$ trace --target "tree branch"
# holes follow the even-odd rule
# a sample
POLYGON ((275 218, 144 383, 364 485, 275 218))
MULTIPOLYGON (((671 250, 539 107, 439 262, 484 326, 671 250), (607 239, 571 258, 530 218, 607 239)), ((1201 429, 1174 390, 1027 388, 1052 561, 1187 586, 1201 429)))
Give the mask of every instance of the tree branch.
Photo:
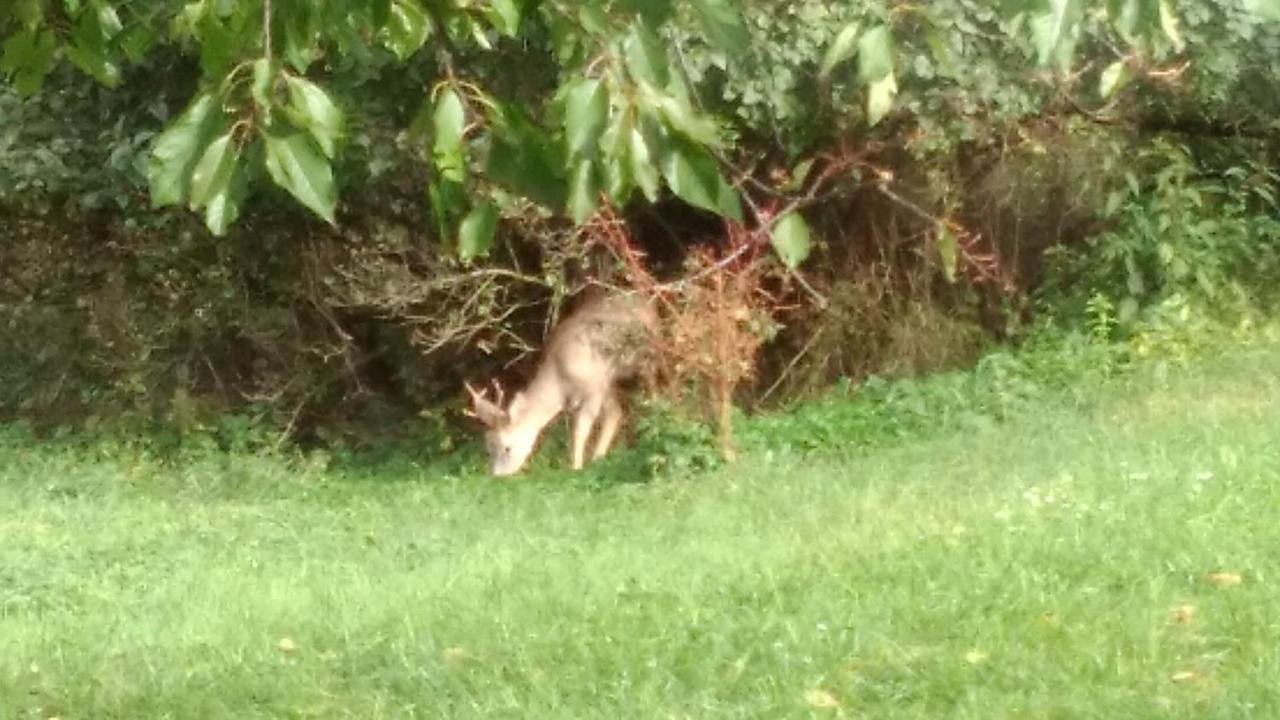
POLYGON ((266 60, 270 61, 272 56, 272 33, 271 29, 272 15, 272 0, 263 0, 263 53, 266 60))

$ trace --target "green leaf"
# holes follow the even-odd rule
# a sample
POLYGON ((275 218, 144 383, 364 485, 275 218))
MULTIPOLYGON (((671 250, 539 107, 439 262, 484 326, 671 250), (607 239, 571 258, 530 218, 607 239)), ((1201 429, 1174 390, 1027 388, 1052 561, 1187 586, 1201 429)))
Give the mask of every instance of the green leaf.
POLYGON ((1141 270, 1132 255, 1125 255, 1125 264, 1128 271, 1128 277, 1127 286, 1130 294, 1135 297, 1139 297, 1145 294, 1145 281, 1141 270))
POLYGON ((203 93, 196 97, 188 108, 155 139, 148 164, 147 173, 152 202, 155 208, 178 203, 186 196, 189 187, 191 171, 197 159, 196 154, 211 131, 211 122, 221 117, 214 95, 203 93))
POLYGON ((1079 32, 1079 24, 1083 15, 1081 0, 1045 0, 1048 9, 1031 17, 1029 24, 1033 44, 1036 50, 1039 64, 1043 66, 1053 63, 1060 69, 1065 71, 1070 68, 1079 32))
POLYGON ((391 16, 392 6, 391 0, 370 0, 369 10, 373 26, 380 29, 384 27, 389 21, 391 16))
POLYGON ((625 202, 635 186, 628 146, 624 145, 620 152, 603 160, 605 176, 605 191, 613 203, 621 205, 625 202))
POLYGON ((826 78, 837 65, 853 57, 857 49, 857 41, 860 28, 860 24, 855 22, 847 25, 839 32, 825 53, 820 68, 819 77, 826 78))
POLYGON ((957 239, 947 227, 941 226, 937 240, 937 247, 945 278, 950 282, 956 282, 959 257, 959 248, 957 239))
POLYGON ((807 179, 817 158, 810 157, 801 161, 790 171, 788 181, 780 188, 783 192, 792 193, 800 191, 807 179))
POLYGON ((198 34, 198 30, 208 9, 203 2, 187 2, 183 7, 174 14, 169 23, 168 32, 173 38, 188 41, 194 41, 198 34))
POLYGON ((1244 0, 1244 4, 1246 9, 1262 18, 1267 20, 1280 22, 1280 0, 1244 0))
POLYGON ((459 226, 458 247, 459 257, 468 263, 472 259, 486 255, 492 246, 495 238, 499 218, 496 206, 491 201, 485 200, 474 206, 459 226))
POLYGON ((655 202, 658 198, 660 189, 660 179, 659 172, 655 165, 644 136, 639 129, 633 126, 630 132, 630 148, 629 157, 631 164, 631 174, 647 199, 651 202, 655 202))
POLYGON ((564 177, 563 148, 550 140, 544 131, 532 122, 523 108, 513 104, 500 106, 492 113, 490 123, 493 142, 488 154, 485 172, 491 180, 538 203, 548 209, 559 210, 567 202, 567 189, 564 177))
MULTIPOLYGON (((212 9, 207 9, 199 18, 192 29, 192 38, 199 48, 200 67, 206 77, 221 77, 229 73, 233 65, 240 61, 239 54, 245 38, 240 28, 235 27, 230 23, 224 23, 213 15, 212 9)), ((208 7, 206 2, 199 5, 208 7)))
POLYGON ((206 205, 204 214, 206 226, 213 235, 222 237, 239 216, 241 204, 246 193, 246 182, 242 165, 237 163, 233 166, 226 185, 220 188, 215 188, 206 205))
POLYGON ((628 71, 635 80, 645 82, 655 87, 666 87, 670 78, 670 62, 666 51, 662 48, 656 35, 644 24, 638 22, 633 24, 624 44, 625 61, 628 71))
POLYGON ((895 65, 893 39, 890 29, 887 25, 880 25, 869 30, 861 36, 857 43, 858 49, 858 76, 863 83, 870 84, 880 80, 893 73, 895 65))
POLYGON ((1179 20, 1170 0, 1160 0, 1159 11, 1160 24, 1163 31, 1175 48, 1176 52, 1182 52, 1185 48, 1185 42, 1182 37, 1179 28, 1179 20))
POLYGON ((949 39, 942 34, 936 27, 931 26, 926 29, 925 39, 936 67, 947 77, 954 77, 956 63, 949 39))
POLYGON ((153 46, 157 38, 156 30, 141 24, 136 23, 127 27, 117 39, 117 43, 128 59, 132 62, 137 63, 142 61, 146 54, 153 46))
POLYGON ((693 0, 692 4, 710 42, 731 56, 741 56, 749 50, 750 36, 733 0, 693 0))
POLYGON ((717 172, 716 185, 718 214, 723 217, 731 219, 740 223, 744 221, 741 200, 738 191, 721 176, 717 172))
POLYGON ((1126 199, 1126 192, 1116 190, 1109 193, 1103 208, 1102 217, 1107 218, 1113 217, 1126 199))
POLYGON ((402 62, 415 53, 425 42, 432 28, 429 18, 415 0, 395 0, 391 7, 390 19, 380 35, 383 43, 402 62))
POLYGON ((570 186, 568 202, 568 212, 576 224, 580 224, 593 215, 598 204, 599 187, 594 162, 589 159, 582 159, 576 164, 570 186))
POLYGON ((444 180, 439 182, 429 182, 427 188, 431 215, 434 222, 437 236, 444 244, 450 236, 449 228, 450 220, 461 208, 466 200, 464 187, 458 183, 444 180))
POLYGON ((205 204, 216 188, 225 185, 239 155, 239 150, 233 141, 231 132, 227 131, 209 143, 192 171, 189 198, 189 207, 194 211, 205 204))
POLYGON ((610 21, 607 13, 604 8, 596 4, 588 2, 580 4, 578 15, 581 26, 590 33, 597 35, 610 35, 610 21))
POLYGON ((271 86, 275 76, 274 64, 268 58, 260 58, 252 63, 251 95, 258 109, 269 122, 272 106, 271 86))
POLYGON ((117 87, 121 79, 121 74, 118 66, 114 63, 100 50, 94 47, 75 44, 70 44, 65 49, 66 57, 78 68, 105 86, 111 88, 117 87))
POLYGON ((702 149, 683 142, 675 142, 661 162, 662 173, 673 193, 689 204, 741 222, 743 217, 739 198, 735 189, 724 180, 714 159, 702 149))
POLYGON ((335 146, 342 133, 343 123, 343 114, 325 91, 317 85, 302 77, 287 75, 286 80, 290 95, 289 110, 291 110, 290 119, 310 132, 329 159, 335 158, 335 146))
POLYGON ((795 270, 808 257, 811 247, 811 235, 810 230, 806 222, 798 212, 789 212, 777 219, 770 232, 771 244, 786 267, 791 270, 795 270))
POLYGON ((868 87, 867 106, 867 118, 869 126, 875 126, 891 111, 894 99, 898 90, 895 77, 892 73, 880 79, 875 81, 868 87))
POLYGON ((444 88, 437 100, 433 117, 434 127, 433 159, 439 172, 447 179, 461 183, 465 177, 465 161, 463 153, 463 141, 465 130, 465 110, 460 97, 452 87, 444 88))
POLYGON ((335 224, 336 191, 331 166, 314 142, 307 134, 296 132, 285 135, 269 132, 264 135, 266 150, 266 168, 273 181, 287 191, 298 201, 331 224, 335 224))
POLYGON ((633 125, 633 113, 629 107, 615 113, 614 120, 601 138, 601 145, 604 151, 602 163, 605 177, 604 183, 607 194, 614 203, 623 204, 635 185, 631 170, 630 157, 630 136, 633 125))
POLYGON ((39 91, 45 79, 54 66, 56 42, 53 33, 47 30, 26 29, 13 34, 4 43, 2 47, 3 53, 0 57, 0 73, 4 74, 14 86, 20 97, 28 97, 39 91))
POLYGON ((542 13, 542 21, 546 24, 549 46, 556 61, 562 66, 568 66, 578 64, 586 50, 587 46, 581 27, 566 14, 556 13, 542 13))
POLYGON ((106 2, 95 2, 97 26, 103 40, 110 40, 120 33, 123 27, 117 12, 113 6, 106 2))
POLYGON ((190 200, 189 205, 192 211, 204 206, 206 227, 216 236, 222 236, 238 216, 243 187, 243 179, 239 173, 240 148, 232 138, 233 134, 229 131, 209 144, 196 166, 192 176, 190 200))
POLYGON ((519 32, 522 10, 520 4, 514 0, 488 0, 488 5, 486 13, 493 27, 508 37, 515 37, 519 32))
MULTIPOLYGON (((309 3, 297 3, 289 7, 289 12, 283 14, 284 38, 284 57, 297 72, 304 74, 317 57, 319 36, 318 19, 315 12, 309 3)), ((380 32, 385 46, 388 30, 385 23, 375 23, 384 29, 380 32)))
POLYGON ((1140 311, 1140 306, 1139 301, 1135 298, 1130 296, 1123 299, 1117 307, 1117 320, 1122 324, 1127 325, 1136 319, 1140 311))
POLYGON ((538 138, 495 138, 484 173, 494 182, 535 202, 547 209, 563 208, 567 193, 563 178, 557 174, 553 161, 548 161, 549 147, 540 145, 538 138))
POLYGON ((108 54, 107 42, 118 34, 122 26, 113 7, 105 3, 94 3, 94 11, 81 13, 70 34, 69 41, 65 49, 66 57, 81 70, 106 86, 114 88, 119 84, 121 77, 119 69, 108 54))
POLYGON ((1130 80, 1127 60, 1122 59, 1114 62, 1101 73, 1099 83, 1099 91, 1102 99, 1109 99, 1130 80))
POLYGON ((45 2, 41 0, 17 0, 16 4, 13 0, 0 4, 0 25, 11 19, 19 28, 34 29, 44 21, 44 8, 45 2))
POLYGON ((618 5, 621 10, 638 15, 651 27, 662 27, 672 15, 673 9, 672 0, 619 0, 618 5))
POLYGON ((719 131, 715 123, 709 118, 698 113, 685 101, 661 92, 653 91, 640 95, 650 109, 655 109, 671 128, 693 141, 703 145, 714 146, 719 145, 719 131))
POLYGON ((486 30, 477 19, 468 14, 456 16, 456 23, 461 25, 470 35, 472 40, 476 45, 484 50, 489 51, 495 49, 486 30))
POLYGON ((570 160, 594 157, 598 142, 607 120, 608 108, 608 97, 600 80, 592 78, 578 80, 568 91, 566 104, 565 129, 570 160))
POLYGON ((1119 35, 1131 44, 1137 42, 1139 38, 1143 36, 1154 18, 1155 0, 1108 0, 1108 15, 1119 35))

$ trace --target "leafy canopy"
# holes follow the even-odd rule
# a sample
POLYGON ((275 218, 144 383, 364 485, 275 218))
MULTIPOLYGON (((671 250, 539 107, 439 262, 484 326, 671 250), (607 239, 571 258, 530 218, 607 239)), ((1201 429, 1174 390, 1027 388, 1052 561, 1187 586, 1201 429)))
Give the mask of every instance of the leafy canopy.
MULTIPOLYGON (((413 67, 424 80, 416 136, 431 171, 427 196, 441 233, 456 234, 456 249, 466 260, 484 255, 491 245, 501 213, 515 195, 582 223, 603 203, 622 205, 638 196, 654 202, 665 188, 687 203, 733 220, 745 221, 743 197, 724 155, 734 139, 725 119, 711 115, 695 93, 673 29, 694 26, 727 74, 770 60, 758 51, 764 29, 746 21, 744 0, 442 0, 11 0, 0 8, 0 76, 24 97, 39 92, 46 77, 63 61, 108 87, 120 85, 123 71, 164 50, 197 62, 200 76, 185 107, 153 141, 147 176, 154 206, 186 204, 219 236, 236 220, 249 193, 269 180, 325 222, 336 224, 341 155, 363 110, 335 90, 335 77, 372 76, 387 66, 413 67), (558 88, 544 97, 474 70, 484 63, 519 74, 517 47, 538 47, 554 65, 558 88)), ((1126 86, 1134 58, 1183 52, 1186 44, 1173 0, 1004 0, 996 11, 1010 49, 1046 69, 1065 72, 1073 68, 1085 24, 1101 18, 1130 52, 1105 68, 1099 79, 1101 97, 1110 97, 1126 86)), ((870 3, 848 10, 849 22, 834 29, 804 64, 817 82, 842 84, 861 96, 862 122, 868 129, 894 117, 903 57, 896 36, 923 35, 934 48, 938 66, 952 62, 943 42, 950 19, 926 6, 870 3)), ((809 231, 798 211, 766 216, 771 239, 783 262, 793 268, 808 255, 809 231)), ((1278 0, 1247 0, 1245 7, 1261 22, 1280 22, 1278 0)))

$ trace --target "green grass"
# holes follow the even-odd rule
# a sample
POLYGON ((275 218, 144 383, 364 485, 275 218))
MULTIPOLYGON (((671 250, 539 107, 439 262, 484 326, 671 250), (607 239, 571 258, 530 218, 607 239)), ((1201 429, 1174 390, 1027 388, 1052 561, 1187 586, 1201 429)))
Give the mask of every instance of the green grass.
MULTIPOLYGON (((0 446, 0 716, 20 718, 491 717, 566 718, 858 717, 865 718, 1275 718, 1280 710, 1280 346, 1229 347, 1228 356, 1160 376, 1149 369, 1016 405, 997 421, 983 414, 865 441, 855 431, 815 451, 750 449, 738 465, 683 479, 621 484, 545 471, 512 482, 434 470, 405 460, 374 470, 344 469, 262 455, 213 453, 174 465, 123 450, 40 444, 10 432, 0 446), (1237 574, 1239 584, 1214 582, 1212 573, 1237 574)), ((760 424, 782 434, 786 417, 760 424)))

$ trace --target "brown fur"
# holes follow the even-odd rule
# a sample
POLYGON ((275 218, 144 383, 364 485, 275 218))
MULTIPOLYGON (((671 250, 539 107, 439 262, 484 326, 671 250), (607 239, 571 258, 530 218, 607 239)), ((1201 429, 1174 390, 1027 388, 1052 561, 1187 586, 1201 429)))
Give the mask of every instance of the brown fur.
POLYGON ((557 326, 546 343, 538 370, 528 385, 503 409, 501 395, 493 401, 469 387, 473 402, 472 414, 487 426, 486 443, 493 475, 509 475, 519 471, 530 456, 543 429, 563 411, 572 414, 571 453, 573 469, 581 469, 586 461, 586 443, 598 421, 599 425, 591 460, 606 455, 624 417, 619 384, 641 376, 652 386, 652 335, 657 329, 657 316, 650 302, 633 293, 591 297, 557 326))

